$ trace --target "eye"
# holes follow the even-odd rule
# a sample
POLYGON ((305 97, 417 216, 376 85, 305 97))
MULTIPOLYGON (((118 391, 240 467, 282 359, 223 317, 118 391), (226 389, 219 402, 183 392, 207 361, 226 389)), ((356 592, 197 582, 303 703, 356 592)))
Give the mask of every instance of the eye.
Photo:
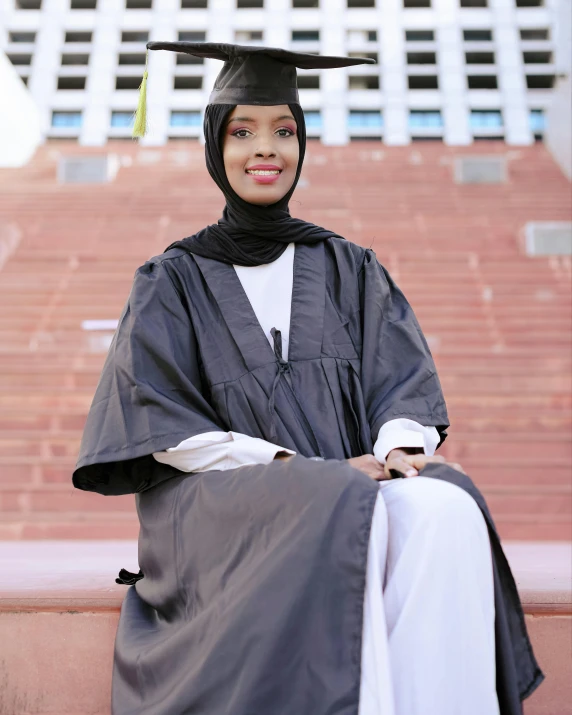
POLYGON ((245 136, 240 133, 244 132, 248 132, 248 130, 246 129, 239 129, 239 130, 234 131, 232 135, 241 138, 245 138, 245 136))
POLYGON ((279 135, 281 136, 293 136, 295 132, 288 128, 282 128, 276 131, 281 132, 288 132, 284 135, 284 134, 279 135))

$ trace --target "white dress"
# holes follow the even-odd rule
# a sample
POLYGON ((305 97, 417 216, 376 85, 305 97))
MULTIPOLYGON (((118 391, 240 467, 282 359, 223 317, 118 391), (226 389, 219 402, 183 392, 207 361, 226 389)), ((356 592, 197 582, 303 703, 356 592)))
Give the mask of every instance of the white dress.
MULTIPOLYGON (((364 609, 361 685, 359 715, 498 715, 495 679, 494 608, 492 565, 487 529, 482 514, 470 496, 454 485, 423 477, 382 481, 373 517, 368 557, 364 609)), ((269 463, 279 451, 296 452, 244 434, 219 431, 188 438, 176 446, 153 455, 156 460, 186 472, 229 469, 248 464, 269 463)), ((282 331, 283 358, 287 360, 295 244, 291 242, 282 256, 272 263, 253 267, 233 266, 263 330, 272 346, 271 327, 282 331)), ((440 439, 436 429, 408 419, 394 419, 381 427, 372 452, 382 464, 390 450, 399 447, 422 447, 425 453, 432 456, 440 439)))

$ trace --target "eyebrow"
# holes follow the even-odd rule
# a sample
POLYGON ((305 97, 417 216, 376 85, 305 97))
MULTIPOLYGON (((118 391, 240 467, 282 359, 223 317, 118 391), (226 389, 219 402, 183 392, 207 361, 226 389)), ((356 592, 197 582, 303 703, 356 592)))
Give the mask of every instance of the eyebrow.
MULTIPOLYGON (((229 120, 229 124, 234 121, 249 122, 256 123, 255 119, 248 117, 234 117, 233 119, 229 120)), ((294 117, 290 115, 283 115, 274 119, 273 122, 280 121, 286 119, 290 119, 295 121, 294 117)))

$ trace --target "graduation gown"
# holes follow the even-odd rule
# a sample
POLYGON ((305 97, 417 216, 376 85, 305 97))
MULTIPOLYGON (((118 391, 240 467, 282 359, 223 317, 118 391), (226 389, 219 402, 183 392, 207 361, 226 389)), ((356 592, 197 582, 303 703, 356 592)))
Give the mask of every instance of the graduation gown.
MULTIPOLYGON (((113 691, 113 715, 179 715, 183 713, 227 715, 355 715, 358 707, 363 606, 368 540, 378 485, 343 460, 372 452, 373 441, 383 423, 403 416, 437 429, 443 442, 448 424, 445 402, 429 348, 408 302, 371 250, 334 237, 316 245, 296 244, 288 362, 282 359, 279 330, 271 348, 232 266, 173 248, 140 267, 114 337, 87 421, 74 480, 74 486, 108 495, 135 493, 140 524, 139 561, 143 575, 125 598, 116 640, 113 691), (238 431, 297 451, 289 462, 186 474, 153 460, 152 453, 172 447, 188 437, 215 430, 238 431), (321 455, 320 463, 304 458, 321 455)), ((489 525, 495 560, 495 586, 502 628, 497 630, 497 668, 502 715, 520 714, 520 701, 543 679, 529 644, 516 588, 485 505, 479 495, 489 525)), ((450 480, 476 495, 475 486, 450 467, 429 465, 420 474, 450 480)))

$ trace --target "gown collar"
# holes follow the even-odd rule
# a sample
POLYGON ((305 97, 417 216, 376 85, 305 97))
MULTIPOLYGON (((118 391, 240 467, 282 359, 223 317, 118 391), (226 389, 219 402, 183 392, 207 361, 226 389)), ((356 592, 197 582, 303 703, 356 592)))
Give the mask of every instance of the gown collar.
MULTIPOLYGON (((313 359, 321 356, 325 305, 325 250, 323 241, 312 245, 298 243, 295 247, 291 304, 291 315, 289 341, 289 361, 295 361, 313 359)), ((223 318, 243 356, 248 369, 252 370, 277 359, 233 266, 216 260, 193 254, 195 260, 220 309, 223 318)))

